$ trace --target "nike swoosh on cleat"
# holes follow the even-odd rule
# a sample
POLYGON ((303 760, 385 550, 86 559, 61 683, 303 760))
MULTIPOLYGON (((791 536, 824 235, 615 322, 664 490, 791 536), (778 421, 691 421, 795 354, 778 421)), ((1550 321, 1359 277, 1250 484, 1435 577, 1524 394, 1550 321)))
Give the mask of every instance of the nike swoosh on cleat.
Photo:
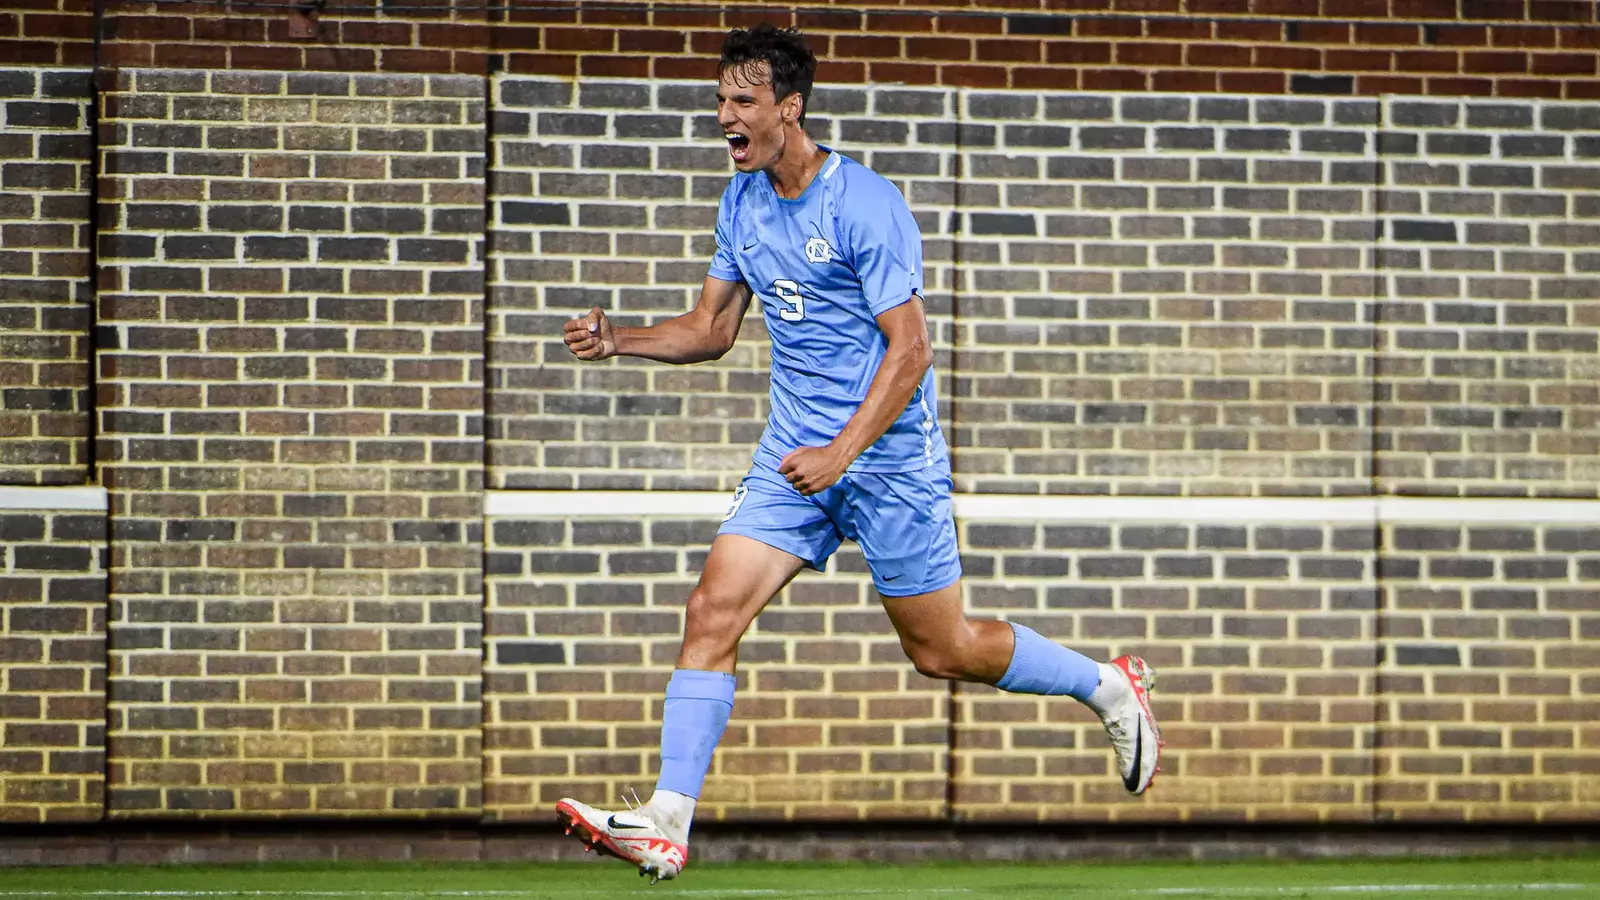
POLYGON ((1142 768, 1142 727, 1136 722, 1136 737, 1133 757, 1135 764, 1128 775, 1124 777, 1125 789, 1131 792, 1137 792, 1142 768))

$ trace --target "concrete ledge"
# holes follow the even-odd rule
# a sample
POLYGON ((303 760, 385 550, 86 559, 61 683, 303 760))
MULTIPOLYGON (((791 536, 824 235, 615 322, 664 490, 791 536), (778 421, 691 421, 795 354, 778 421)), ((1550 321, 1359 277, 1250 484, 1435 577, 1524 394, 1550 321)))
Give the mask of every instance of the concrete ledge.
MULTIPOLYGON (((953 499, 954 513, 960 519, 991 521, 1065 522, 1078 521, 1106 524, 1138 522, 1233 524, 1367 524, 1413 522, 1478 524, 1541 523, 1600 524, 1600 500, 1521 498, 1317 497, 1197 497, 957 494, 953 499)), ((606 491, 490 491, 485 493, 485 514, 489 517, 723 517, 732 499, 730 492, 606 491)))
MULTIPOLYGON (((778 862, 877 862, 882 863, 1173 860, 1314 859, 1378 857, 1537 856, 1589 854, 1600 850, 1600 823, 1554 823, 1523 826, 1462 824, 1340 825, 1266 823, 1246 825, 1114 826, 1031 825, 954 827, 946 825, 859 824, 819 826, 708 823, 695 826, 694 855, 699 863, 778 862)), ((73 827, 31 826, 0 829, 0 867, 129 864, 192 864, 437 862, 519 863, 593 859, 576 840, 561 836, 553 824, 490 825, 373 821, 238 824, 142 821, 73 827)))
POLYGON ((98 486, 39 487, 23 486, 0 486, 0 510, 16 509, 60 511, 65 510, 108 511, 108 495, 105 488, 98 486))

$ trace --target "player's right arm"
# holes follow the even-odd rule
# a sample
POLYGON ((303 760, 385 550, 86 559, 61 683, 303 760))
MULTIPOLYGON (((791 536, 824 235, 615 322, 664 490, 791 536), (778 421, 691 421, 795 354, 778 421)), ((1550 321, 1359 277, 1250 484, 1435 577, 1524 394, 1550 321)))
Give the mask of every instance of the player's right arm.
POLYGON ((705 280, 697 303, 689 312, 651 326, 639 327, 613 326, 605 312, 597 307, 582 317, 570 320, 565 325, 564 339, 570 351, 580 359, 592 361, 618 356, 632 356, 676 364, 692 363, 719 359, 733 346, 752 295, 750 288, 743 281, 727 281, 708 276, 705 280))

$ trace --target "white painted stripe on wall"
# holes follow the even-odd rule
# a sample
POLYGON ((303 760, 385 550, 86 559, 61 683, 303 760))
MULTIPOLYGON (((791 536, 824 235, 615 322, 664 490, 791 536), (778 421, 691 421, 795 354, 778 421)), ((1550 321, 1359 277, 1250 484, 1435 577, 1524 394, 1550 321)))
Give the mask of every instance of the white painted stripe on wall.
MULTIPOLYGON (((1559 523, 1600 525, 1600 500, 1517 498, 1307 497, 1231 497, 1061 496, 961 494, 952 498, 956 517, 969 520, 1120 523, 1319 524, 1356 525, 1389 522, 1488 524, 1559 523)), ((491 517, 722 517, 731 502, 732 492, 610 491, 491 491, 486 494, 485 514, 491 517)))
POLYGON ((85 511, 106 511, 108 507, 108 495, 105 488, 96 486, 36 487, 14 486, 0 486, 0 510, 85 511))

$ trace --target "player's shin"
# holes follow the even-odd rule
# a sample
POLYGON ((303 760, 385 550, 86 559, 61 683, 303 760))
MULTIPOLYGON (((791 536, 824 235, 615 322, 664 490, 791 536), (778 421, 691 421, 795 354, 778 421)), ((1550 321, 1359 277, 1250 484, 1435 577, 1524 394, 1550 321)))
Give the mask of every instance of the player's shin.
POLYGON ((1101 682, 1101 665, 1081 654, 1045 638, 1026 626, 1010 622, 1015 638, 1012 659, 1003 677, 995 684, 999 689, 1010 692, 1058 696, 1065 695, 1086 702, 1101 682))
POLYGON ((686 843, 695 806, 716 747, 731 715, 735 682, 734 676, 727 673, 680 669, 675 671, 667 686, 660 751, 661 769, 655 792, 647 805, 648 812, 677 843, 686 843))

